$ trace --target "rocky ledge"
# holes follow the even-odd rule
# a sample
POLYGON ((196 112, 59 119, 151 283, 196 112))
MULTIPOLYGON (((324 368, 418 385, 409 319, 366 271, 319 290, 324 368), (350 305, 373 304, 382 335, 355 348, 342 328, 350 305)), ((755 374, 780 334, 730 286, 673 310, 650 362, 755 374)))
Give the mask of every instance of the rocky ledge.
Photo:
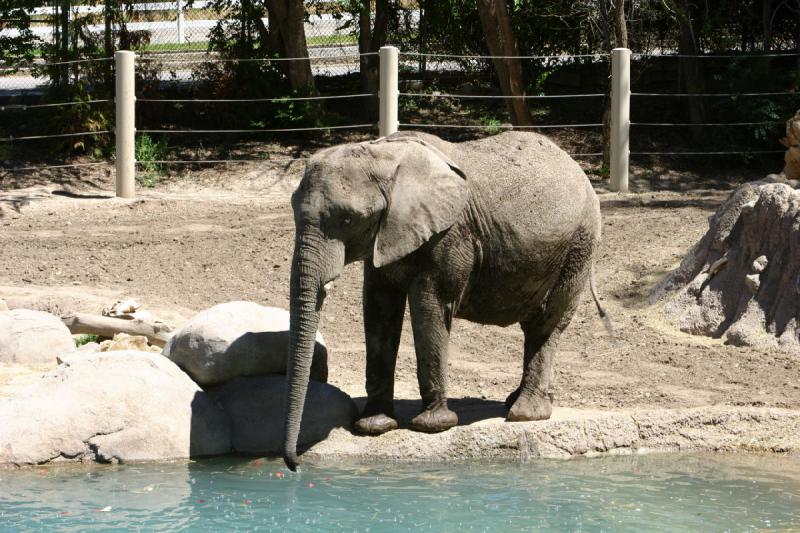
POLYGON ((437 434, 421 434, 402 429, 376 437, 358 437, 343 429, 335 429, 326 440, 315 445, 303 455, 304 460, 317 461, 344 457, 373 460, 438 460, 564 458, 605 454, 626 454, 662 451, 687 451, 764 452, 800 454, 800 410, 756 407, 712 406, 680 409, 659 409, 612 412, 556 409, 551 419, 545 421, 521 423, 507 423, 500 417, 487 418, 437 434))

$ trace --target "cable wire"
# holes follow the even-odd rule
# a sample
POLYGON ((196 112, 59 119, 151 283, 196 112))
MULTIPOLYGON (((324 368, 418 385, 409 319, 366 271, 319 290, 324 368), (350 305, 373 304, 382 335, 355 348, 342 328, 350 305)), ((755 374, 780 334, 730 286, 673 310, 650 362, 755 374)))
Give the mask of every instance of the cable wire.
POLYGON ((756 154, 785 153, 785 150, 757 150, 755 151, 723 151, 701 152, 632 152, 628 155, 634 156, 643 155, 735 155, 756 154))
POLYGON ((270 159, 234 159, 212 160, 163 160, 141 161, 136 161, 136 164, 209 164, 232 163, 264 163, 271 162, 280 163, 300 161, 305 161, 309 158, 296 158, 274 159, 268 158, 270 159))
POLYGON ((746 122, 724 123, 645 123, 631 122, 630 125, 635 126, 699 126, 703 127, 708 126, 745 126, 768 125, 784 125, 786 122, 770 121, 765 121, 763 122, 746 122))
POLYGON ((35 104, 27 105, 29 104, 12 104, 0 106, 0 111, 23 111, 29 109, 60 107, 71 106, 84 104, 105 103, 113 100, 107 99, 96 99, 94 100, 63 102, 59 103, 35 104))
POLYGON ((658 54, 636 53, 631 54, 632 57, 650 57, 659 58, 663 57, 668 58, 691 58, 714 59, 747 58, 776 57, 790 57, 797 56, 799 52, 792 52, 788 53, 778 53, 756 54, 743 54, 735 55, 731 54, 717 55, 711 55, 707 54, 703 55, 677 54, 658 54))
POLYGON ((97 135, 111 133, 109 130, 99 130, 99 131, 58 134, 30 136, 15 137, 11 136, 3 138, 0 138, 0 142, 9 142, 21 140, 47 139, 50 138, 60 138, 90 135, 97 135))
POLYGON ((25 167, 7 168, 0 168, 0 172, 12 172, 19 171, 40 170, 53 169, 70 168, 94 166, 103 165, 109 165, 109 162, 94 162, 92 163, 82 163, 58 165, 38 166, 25 167))
POLYGON ((800 92, 794 91, 789 91, 785 92, 748 93, 644 93, 632 92, 631 96, 666 96, 689 97, 715 97, 713 96, 724 97, 751 96, 766 96, 789 95, 800 95, 800 92))
POLYGON ((113 61, 112 57, 108 57, 104 58, 90 58, 58 62, 46 63, 36 63, 25 65, 21 64, 6 66, 0 66, 0 71, 27 70, 35 68, 42 68, 54 66, 68 65, 72 64, 92 62, 98 62, 113 61))
POLYGON ((435 98, 439 97, 452 98, 496 99, 537 99, 560 98, 583 97, 603 97, 607 95, 601 93, 581 94, 540 95, 473 95, 457 94, 439 93, 435 94, 421 93, 408 93, 400 92, 398 96, 419 97, 431 97, 435 98))
POLYGON ((137 133, 174 133, 178 134, 183 133, 256 133, 279 132, 293 132, 306 131, 327 130, 369 128, 376 127, 376 124, 361 124, 359 125, 319 127, 295 128, 271 129, 255 129, 223 130, 219 129, 215 130, 161 130, 137 129, 137 133))
POLYGON ((300 101, 317 100, 340 99, 377 96, 377 93, 364 93, 362 94, 339 95, 321 96, 299 97, 263 98, 241 99, 143 99, 137 98, 137 102, 158 102, 181 103, 202 103, 223 102, 227 103, 246 102, 277 102, 300 101))
POLYGON ((406 123, 402 123, 398 126, 408 127, 429 128, 452 128, 475 129, 536 129, 559 128, 600 127, 604 125, 599 123, 595 124, 571 124, 549 125, 520 126, 508 125, 456 125, 434 124, 406 123))
POLYGON ((544 55, 522 56, 508 56, 476 55, 437 54, 433 53, 409 52, 400 52, 399 56, 413 56, 436 57, 468 59, 553 59, 592 58, 606 58, 610 54, 586 54, 564 55, 544 55))
MULTIPOLYGON (((370 56, 377 55, 377 52, 359 54, 346 54, 331 56, 316 56, 304 57, 282 58, 219 58, 209 59, 174 61, 160 61, 161 65, 176 64, 218 63, 237 63, 260 62, 287 61, 315 61, 326 60, 349 59, 359 58, 363 56, 370 56)), ((145 57, 138 57, 137 60, 154 62, 159 61, 157 58, 145 57)))

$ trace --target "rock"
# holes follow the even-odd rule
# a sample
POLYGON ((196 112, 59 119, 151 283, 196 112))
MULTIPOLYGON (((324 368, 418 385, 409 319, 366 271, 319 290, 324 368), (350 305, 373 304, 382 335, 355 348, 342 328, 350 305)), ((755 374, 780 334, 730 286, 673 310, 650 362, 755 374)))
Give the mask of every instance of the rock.
POLYGON ((771 175, 762 180, 745 184, 732 193, 709 220, 709 230, 684 258, 680 265, 654 288, 650 300, 664 302, 665 315, 684 332, 724 339, 729 344, 766 348, 776 346, 790 353, 800 355, 800 307, 797 303, 800 293, 800 246, 800 227, 796 222, 800 214, 800 192, 782 176, 771 175), (724 260, 724 268, 713 268, 724 260))
POLYGON ((759 274, 750 274, 745 276, 745 284, 748 289, 751 293, 756 294, 760 287, 760 278, 759 274))
POLYGON ((0 312, 0 363, 11 363, 27 365, 37 365, 50 363, 55 364, 57 358, 61 353, 74 350, 75 345, 70 332, 58 317, 44 312, 25 309, 16 309, 0 312))
POLYGON ((754 273, 762 273, 768 264, 768 260, 766 256, 763 255, 756 258, 751 266, 751 271, 754 273))
POLYGON ((76 351, 89 353, 101 351, 100 348, 100 344, 96 342, 89 342, 78 347, 76 351))
MULTIPOLYGON (((272 374, 285 374, 289 339, 289 313, 282 309, 266 307, 250 302, 237 301, 220 304, 198 314, 181 329, 175 333, 165 347, 163 353, 181 367, 201 386, 221 384, 235 377, 272 374)), ((310 379, 321 382, 327 382, 327 351, 322 336, 317 333, 310 379)))
POLYGON ((42 377, 40 382, 7 399, 0 400, 0 463, 19 465, 69 461, 97 462, 156 461, 227 453, 230 449, 230 428, 224 411, 208 394, 203 391, 171 361, 158 354, 132 351, 118 351, 66 357, 63 364, 42 377))
POLYGON ((129 350, 149 352, 161 353, 162 349, 157 346, 153 346, 149 345, 147 337, 139 335, 131 335, 124 333, 116 333, 112 339, 102 341, 99 345, 97 351, 103 352, 129 350))
POLYGON ((781 143, 787 147, 784 158, 785 164, 783 172, 787 179, 792 180, 800 180, 800 110, 786 122, 786 137, 781 139, 781 143))
MULTIPOLYGON (((240 453, 282 453, 284 435, 283 430, 286 377, 274 375, 255 377, 242 377, 230 381, 213 393, 230 418, 233 451, 240 453)), ((321 441, 336 427, 350 428, 357 414, 356 406, 348 394, 330 385, 310 380, 298 444, 304 446, 321 441)))

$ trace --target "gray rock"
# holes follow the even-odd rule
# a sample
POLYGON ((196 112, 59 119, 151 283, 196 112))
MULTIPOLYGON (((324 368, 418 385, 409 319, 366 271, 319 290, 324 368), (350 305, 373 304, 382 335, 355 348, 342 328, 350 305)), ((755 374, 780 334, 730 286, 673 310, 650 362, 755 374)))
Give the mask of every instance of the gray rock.
POLYGON ((69 330, 58 317, 45 312, 25 309, 15 309, 0 312, 0 363, 11 363, 27 365, 37 365, 49 363, 55 364, 57 358, 61 353, 74 350, 75 345, 69 330))
POLYGON ((800 355, 800 309, 797 305, 797 297, 800 293, 800 248, 796 245, 800 236, 797 220, 800 215, 800 191, 782 176, 770 175, 764 179, 742 185, 728 197, 709 220, 709 230, 686 255, 677 269, 666 276, 651 292, 651 302, 663 302, 663 311, 668 320, 684 332, 724 339, 725 343, 763 349, 776 347, 791 354, 800 355), (725 267, 714 273, 713 267, 726 257, 725 267))
MULTIPOLYGON (((176 332, 164 348, 163 354, 181 367, 201 386, 221 384, 236 377, 272 374, 285 374, 289 339, 289 312, 282 309, 262 306, 251 302, 237 301, 217 305, 198 314, 182 328, 176 332)), ((311 379, 321 382, 327 382, 327 351, 322 337, 318 332, 311 370, 311 379)))
MULTIPOLYGON (((232 448, 238 453, 280 453, 283 448, 283 431, 286 378, 282 376, 240 377, 230 381, 213 393, 229 416, 231 424, 232 448)), ((357 414, 356 406, 347 394, 331 385, 310 381, 298 445, 305 446, 324 440, 333 429, 339 427, 349 428, 357 414)))
POLYGON ((66 356, 63 364, 43 376, 40 382, 7 399, 0 400, 0 464, 38 464, 64 461, 103 462, 156 461, 226 453, 230 451, 230 429, 225 411, 173 363, 159 354, 131 351, 118 351, 66 356))

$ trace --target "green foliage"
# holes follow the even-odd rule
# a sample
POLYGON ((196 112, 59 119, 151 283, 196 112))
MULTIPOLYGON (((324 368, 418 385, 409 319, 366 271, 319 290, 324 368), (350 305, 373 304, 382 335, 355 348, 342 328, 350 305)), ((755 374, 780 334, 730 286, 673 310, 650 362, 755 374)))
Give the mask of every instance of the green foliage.
POLYGON ((154 162, 166 160, 167 148, 166 142, 162 140, 156 141, 147 134, 140 134, 136 136, 135 149, 135 155, 136 159, 139 164, 139 171, 136 175, 136 179, 139 184, 144 187, 153 187, 158 184, 161 179, 165 174, 164 164, 154 162))
POLYGON ((485 126, 484 129, 485 132, 490 135, 495 135, 501 132, 502 130, 501 126, 502 124, 501 120, 491 116, 484 116, 482 119, 482 124, 485 126))
POLYGON ((42 4, 39 0, 0 0, 0 63, 7 65, 13 65, 21 63, 27 63, 33 60, 35 56, 35 51, 40 42, 30 29, 31 23, 31 18, 27 11, 42 4))
POLYGON ((101 342, 107 338, 102 337, 98 335, 90 334, 83 334, 74 339, 76 347, 80 347, 86 344, 93 343, 97 343, 101 342))

